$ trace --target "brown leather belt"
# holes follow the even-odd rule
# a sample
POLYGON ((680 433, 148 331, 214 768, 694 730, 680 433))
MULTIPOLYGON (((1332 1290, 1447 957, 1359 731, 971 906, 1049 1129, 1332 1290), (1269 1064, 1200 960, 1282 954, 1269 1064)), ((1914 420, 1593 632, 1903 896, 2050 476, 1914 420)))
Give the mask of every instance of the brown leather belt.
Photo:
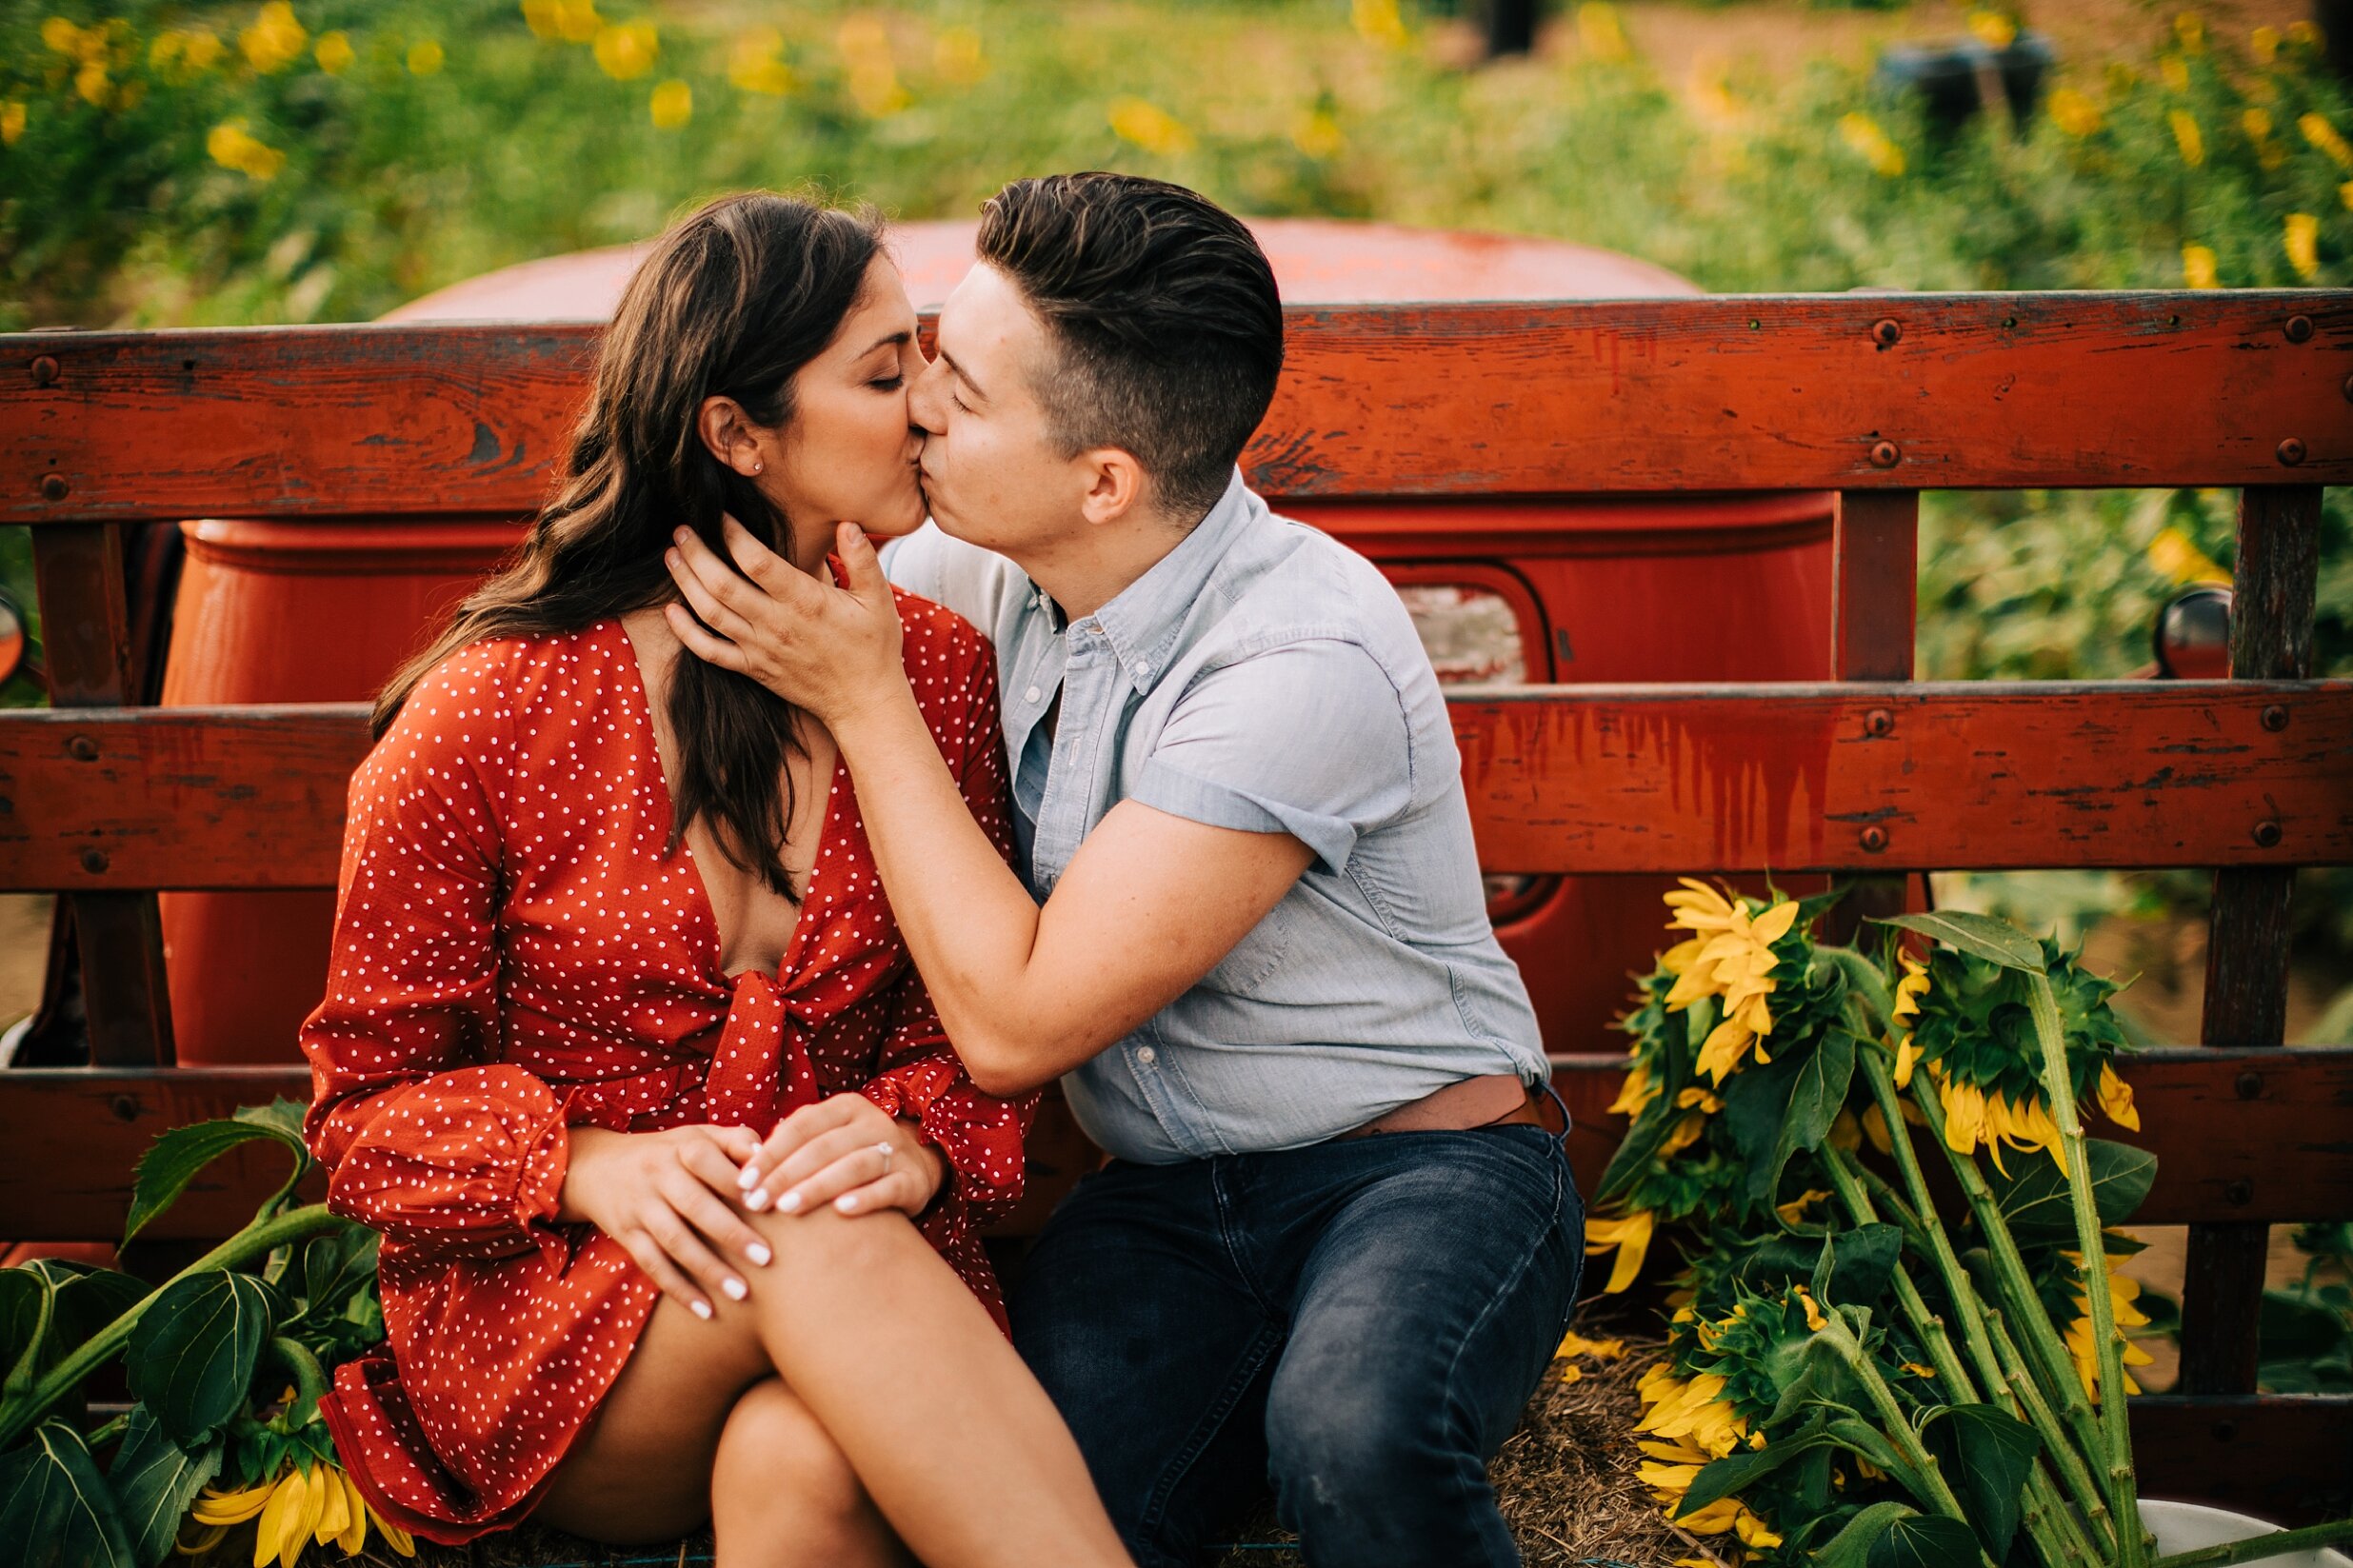
POLYGON ((1354 1129, 1334 1136, 1335 1141, 1385 1133, 1442 1130, 1466 1130, 1520 1124, 1545 1125, 1543 1091, 1529 1089, 1515 1075, 1504 1074, 1457 1081, 1417 1101, 1396 1108, 1354 1129))

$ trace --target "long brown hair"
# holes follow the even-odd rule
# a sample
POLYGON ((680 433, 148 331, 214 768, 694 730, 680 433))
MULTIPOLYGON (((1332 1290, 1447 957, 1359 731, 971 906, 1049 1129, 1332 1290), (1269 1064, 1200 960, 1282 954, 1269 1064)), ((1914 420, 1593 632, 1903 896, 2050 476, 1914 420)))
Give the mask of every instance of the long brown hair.
MULTIPOLYGON (((667 232, 632 276, 600 346, 593 390, 556 485, 514 561, 473 591, 433 643, 394 676, 376 700, 371 727, 380 739, 419 680, 457 649, 489 639, 568 633, 670 599, 676 590, 663 561, 672 529, 684 523, 727 560, 720 521, 725 511, 778 554, 790 554, 791 524, 750 480, 716 459, 698 433, 699 409, 708 396, 731 397, 754 423, 773 429, 792 417, 791 379, 830 343, 862 295, 867 268, 881 246, 880 221, 870 214, 758 191, 714 200, 667 232)), ((673 663, 667 698, 679 774, 668 854, 698 817, 708 816, 724 854, 788 899, 794 897, 781 854, 796 802, 785 765, 789 755, 806 755, 797 710, 750 679, 684 654, 673 663)))

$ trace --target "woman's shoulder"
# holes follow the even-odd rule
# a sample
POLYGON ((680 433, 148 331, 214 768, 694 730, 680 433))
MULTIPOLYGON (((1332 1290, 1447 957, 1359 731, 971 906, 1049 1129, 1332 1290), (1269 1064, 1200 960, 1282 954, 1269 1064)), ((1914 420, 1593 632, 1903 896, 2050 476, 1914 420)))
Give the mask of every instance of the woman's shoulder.
POLYGON ((424 671, 409 688, 384 739, 403 736, 412 743, 451 744, 468 749, 483 747, 551 704, 576 705, 601 683, 594 677, 628 650, 619 622, 607 620, 579 630, 503 634, 481 638, 455 647, 424 671))

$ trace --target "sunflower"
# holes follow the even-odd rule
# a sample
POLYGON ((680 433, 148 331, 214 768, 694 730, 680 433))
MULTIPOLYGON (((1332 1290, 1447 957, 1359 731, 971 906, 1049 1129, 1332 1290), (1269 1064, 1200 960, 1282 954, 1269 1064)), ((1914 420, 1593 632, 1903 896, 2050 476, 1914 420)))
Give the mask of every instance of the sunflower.
MULTIPOLYGON (((1919 998, 1929 989, 1928 966, 1907 952, 1899 952, 1898 959, 1904 973, 1897 982, 1892 1008, 1894 1018, 1898 1022, 1917 1017, 1920 1011, 1919 998)), ((1907 1087, 1920 1054, 1912 1030, 1904 1029, 1898 1042, 1894 1082, 1898 1088, 1907 1087)))
MULTIPOLYGON (((2150 1320, 2137 1305, 2141 1282, 2117 1272, 2113 1260, 2107 1263, 2106 1282, 2113 1320, 2123 1342, 2121 1360, 2123 1366, 2148 1365, 2154 1359, 2124 1334, 2128 1328, 2147 1325, 2150 1320)), ((2073 1298, 2077 1316, 2065 1328, 2064 1340, 2072 1355, 2088 1398, 2096 1404, 2100 1401, 2098 1346, 2091 1320, 2089 1298, 2080 1279, 2073 1298)), ((2128 1395, 2142 1392, 2128 1371, 2124 1374, 2124 1386, 2128 1395)), ((2063 1255, 2077 1265, 2080 1277, 2084 1264, 2080 1252, 2068 1251, 2063 1255)))
POLYGON ((1680 890, 1665 894, 1665 902, 1676 912, 1669 925, 1700 933, 1666 951, 1661 964, 1678 979, 1667 999, 1668 1011, 1680 1011, 1704 996, 1721 996, 1725 1020, 1739 1019, 1754 1036, 1769 1034, 1772 1022, 1765 1000, 1777 986, 1769 977, 1777 962, 1771 948, 1793 925, 1800 906, 1787 900, 1753 916, 1745 900, 1726 896, 1693 879, 1683 878, 1680 890))
POLYGON ((181 1540, 180 1549, 189 1555, 208 1551, 220 1542, 230 1526, 258 1517, 252 1568, 263 1568, 274 1558, 281 1568, 292 1568, 307 1543, 337 1544, 348 1558, 363 1550, 371 1520, 392 1550, 406 1558, 416 1555, 412 1537, 375 1513, 342 1468, 321 1458, 307 1465, 290 1458, 276 1477, 249 1487, 226 1492, 209 1485, 197 1499, 188 1517, 200 1530, 181 1540))
POLYGON ((1680 1518, 1675 1511, 1705 1466, 1743 1446, 1763 1447, 1763 1434, 1749 1432, 1747 1422, 1721 1399, 1725 1379, 1708 1373, 1683 1380, 1672 1376, 1670 1363, 1662 1360, 1646 1371, 1638 1385, 1638 1397, 1647 1409, 1637 1424, 1639 1447, 1647 1459, 1637 1468, 1640 1479, 1651 1488, 1669 1520, 1698 1535, 1735 1533, 1745 1545, 1759 1551, 1782 1543, 1765 1520, 1734 1497, 1723 1499, 1680 1518))
POLYGON ((1656 1216, 1652 1210, 1640 1210, 1618 1219, 1588 1215, 1585 1222, 1586 1251, 1588 1256, 1617 1248, 1618 1253, 1609 1280, 1604 1288, 1605 1295, 1625 1291, 1638 1276, 1655 1227, 1656 1216))

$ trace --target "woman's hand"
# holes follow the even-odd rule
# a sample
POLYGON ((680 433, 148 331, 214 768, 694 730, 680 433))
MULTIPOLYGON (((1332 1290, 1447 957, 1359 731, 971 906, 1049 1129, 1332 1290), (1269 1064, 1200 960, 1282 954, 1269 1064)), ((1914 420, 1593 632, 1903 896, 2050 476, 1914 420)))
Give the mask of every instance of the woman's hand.
POLYGON ((782 1121, 754 1155, 744 1162, 739 1180, 748 1208, 760 1211, 773 1201, 779 1213, 805 1213, 829 1202, 843 1215, 898 1208, 912 1217, 927 1207, 945 1181, 946 1165, 936 1151, 919 1141, 911 1124, 892 1119, 862 1094, 843 1093, 800 1109, 782 1121))
POLYGON ((569 1161, 559 1198, 559 1221, 587 1221, 621 1243, 642 1269, 668 1294, 703 1320, 713 1317, 712 1295, 742 1300, 749 1294, 746 1280, 721 1256, 731 1251, 758 1267, 770 1261, 770 1249, 736 1208, 738 1168, 760 1148, 758 1135, 748 1128, 693 1125, 657 1132, 626 1134, 588 1126, 570 1129, 569 1161))
POLYGON ((722 515, 723 537, 741 575, 690 530, 680 527, 665 559, 686 604, 666 605, 668 624, 689 651, 708 662, 748 676, 831 727, 839 719, 907 686, 901 653, 903 631, 893 594, 870 542, 855 524, 837 525, 836 543, 847 589, 803 572, 768 549, 730 516, 722 515))

